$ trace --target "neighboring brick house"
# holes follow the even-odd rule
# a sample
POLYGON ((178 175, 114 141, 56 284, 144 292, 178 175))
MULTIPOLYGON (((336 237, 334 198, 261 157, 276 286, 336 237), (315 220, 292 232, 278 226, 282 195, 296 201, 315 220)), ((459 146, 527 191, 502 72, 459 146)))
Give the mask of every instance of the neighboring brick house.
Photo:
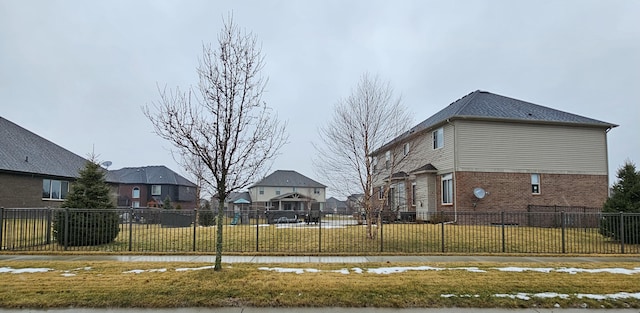
POLYGON ((526 211, 529 205, 547 205, 601 207, 608 195, 608 177, 607 132, 617 125, 482 91, 475 91, 456 101, 375 151, 372 155, 378 172, 389 168, 376 160, 387 160, 391 154, 407 156, 381 180, 377 182, 381 199, 385 199, 384 191, 388 190, 387 205, 401 212, 416 212, 418 220, 429 220, 434 212, 453 212, 472 211, 479 212, 526 211), (386 184, 391 188, 382 188, 386 184))
POLYGON ((324 211, 326 192, 326 186, 294 171, 288 170, 278 170, 264 178, 249 188, 249 194, 251 198, 252 208, 259 209, 287 211, 304 212, 310 209, 309 205, 324 211))
POLYGON ((11 208, 44 207, 59 207, 69 191, 69 184, 77 179, 79 170, 85 166, 87 160, 11 122, 4 118, 0 117, 0 207, 11 208))
MULTIPOLYGON (((0 118, 0 207, 10 208, 45 207, 59 207, 70 190, 71 184, 78 178, 80 169, 84 168, 87 160, 1 117, 0 118)), ((195 185, 162 165, 149 167, 129 168, 107 172, 106 179, 111 186, 112 196, 116 204, 129 207, 136 205, 147 206, 152 199, 160 203, 169 195, 175 207, 178 203, 182 208, 195 208, 195 185), (137 186, 139 191, 134 191, 137 186), (139 198, 133 197, 139 194, 139 198)))
POLYGON ((114 185, 117 195, 117 207, 162 207, 166 198, 170 199, 171 205, 175 208, 179 207, 183 209, 195 209, 197 204, 196 197, 196 190, 197 186, 195 184, 164 166, 147 166, 143 167, 130 167, 109 171, 107 175, 107 181, 114 185))

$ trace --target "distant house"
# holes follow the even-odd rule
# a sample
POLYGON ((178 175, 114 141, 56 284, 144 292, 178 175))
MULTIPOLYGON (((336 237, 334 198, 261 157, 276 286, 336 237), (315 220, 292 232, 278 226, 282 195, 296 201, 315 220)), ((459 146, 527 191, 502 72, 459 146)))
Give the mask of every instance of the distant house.
POLYGON ((253 185, 249 189, 249 194, 251 198, 253 208, 260 209, 286 211, 305 212, 312 208, 324 209, 325 205, 326 186, 294 171, 288 170, 277 170, 253 185))
POLYGON ((166 199, 170 200, 171 205, 175 208, 179 207, 183 209, 193 209, 197 207, 196 192, 197 186, 192 182, 171 170, 165 166, 146 166, 144 167, 130 167, 109 171, 107 177, 107 181, 114 185, 117 196, 117 203, 118 207, 162 207, 166 199))
POLYGON ((333 197, 329 197, 331 198, 326 199, 325 209, 324 211, 325 213, 336 214, 351 214, 347 212, 347 205, 345 201, 342 201, 337 199, 333 197))
POLYGON ((79 171, 85 166, 87 160, 11 122, 4 118, 0 117, 0 207, 14 208, 19 207, 59 207, 69 191, 69 185, 77 179, 79 171))
POLYGON ((418 219, 429 220, 432 213, 438 212, 475 211, 483 212, 526 211, 529 205, 548 205, 600 207, 608 196, 607 132, 617 125, 483 91, 475 91, 454 102, 375 151, 372 155, 378 172, 388 171, 377 184, 379 199, 388 201, 382 205, 400 212, 415 212, 418 219), (395 168, 389 169, 389 155, 405 155, 406 159, 395 168), (384 193, 383 186, 388 186, 388 198, 384 193))

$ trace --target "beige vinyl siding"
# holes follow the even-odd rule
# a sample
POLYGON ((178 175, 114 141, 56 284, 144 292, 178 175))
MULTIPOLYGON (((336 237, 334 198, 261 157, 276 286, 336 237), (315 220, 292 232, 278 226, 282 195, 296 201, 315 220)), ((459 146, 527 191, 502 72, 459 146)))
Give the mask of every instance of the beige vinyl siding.
POLYGON ((457 137, 456 145, 457 171, 510 172, 533 172, 607 175, 606 136, 605 130, 601 128, 577 127, 554 125, 513 123, 482 122, 478 121, 456 121, 455 125, 457 137))
POLYGON ((418 139, 419 143, 415 145, 419 148, 412 152, 411 161, 407 163, 403 170, 408 172, 430 163, 437 168, 439 173, 452 171, 454 167, 454 130, 453 126, 447 124, 443 126, 444 132, 444 144, 442 148, 437 149, 433 149, 433 131, 437 129, 432 129, 421 134, 418 139))
MULTIPOLYGON (((265 186, 264 189, 264 194, 259 194, 260 187, 253 187, 249 189, 249 192, 253 202, 268 202, 272 199, 293 192, 293 187, 275 187, 265 186), (276 190, 279 188, 280 190, 280 194, 276 196, 276 190)), ((297 187, 296 192, 302 195, 314 198, 317 202, 325 202, 325 188, 318 188, 321 192, 318 194, 314 194, 314 188, 301 187, 297 187)))

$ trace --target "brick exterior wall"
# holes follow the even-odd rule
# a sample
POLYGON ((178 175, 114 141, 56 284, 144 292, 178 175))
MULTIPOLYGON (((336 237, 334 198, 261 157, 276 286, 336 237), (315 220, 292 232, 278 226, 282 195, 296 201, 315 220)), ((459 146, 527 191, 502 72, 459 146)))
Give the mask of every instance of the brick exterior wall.
POLYGON ((0 207, 9 208, 32 208, 55 207, 59 207, 63 201, 57 200, 42 200, 42 191, 43 177, 39 177, 30 175, 23 175, 4 173, 0 173, 0 207))
MULTIPOLYGON (((530 173, 503 173, 481 172, 456 172, 454 178, 454 200, 457 205, 457 212, 489 212, 512 211, 526 212, 528 205, 601 207, 608 196, 608 179, 606 175, 547 174, 540 173, 540 194, 532 194, 530 173), (480 187, 489 193, 479 201, 473 194, 474 187, 480 187)), ((441 177, 437 176, 436 195, 438 211, 452 211, 454 206, 441 204, 441 177)))

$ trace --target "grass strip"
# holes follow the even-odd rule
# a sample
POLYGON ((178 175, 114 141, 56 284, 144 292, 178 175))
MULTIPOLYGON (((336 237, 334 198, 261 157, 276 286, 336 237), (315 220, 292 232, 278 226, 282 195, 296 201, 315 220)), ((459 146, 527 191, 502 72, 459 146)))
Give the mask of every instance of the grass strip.
POLYGON ((193 269, 212 265, 208 263, 191 263, 80 261, 2 261, 0 267, 17 269, 34 268, 49 268, 53 270, 41 273, 0 273, 0 308, 36 308, 40 309, 78 307, 110 308, 121 307, 149 308, 254 306, 259 307, 386 307, 397 308, 420 307, 485 307, 508 308, 543 307, 640 308, 640 299, 634 298, 602 300, 579 298, 577 294, 592 294, 603 295, 623 292, 640 293, 639 274, 585 273, 572 274, 553 271, 544 273, 530 271, 520 272, 503 272, 493 269, 513 266, 539 268, 556 268, 571 267, 587 269, 618 268, 637 269, 638 263, 522 263, 512 264, 480 262, 476 263, 324 264, 230 264, 219 273, 209 269, 178 271, 185 268, 193 269), (370 274, 367 269, 392 266, 430 266, 449 270, 412 271, 390 274, 370 274), (499 294, 533 294, 550 292, 569 295, 565 298, 532 298, 528 300, 495 296, 499 294), (260 270, 264 266, 313 270, 302 274, 260 270), (475 267, 486 272, 480 273, 454 268, 475 267), (132 270, 147 270, 136 275, 132 270), (363 269, 360 275, 354 268, 363 269), (347 269, 349 274, 340 273, 347 269))

